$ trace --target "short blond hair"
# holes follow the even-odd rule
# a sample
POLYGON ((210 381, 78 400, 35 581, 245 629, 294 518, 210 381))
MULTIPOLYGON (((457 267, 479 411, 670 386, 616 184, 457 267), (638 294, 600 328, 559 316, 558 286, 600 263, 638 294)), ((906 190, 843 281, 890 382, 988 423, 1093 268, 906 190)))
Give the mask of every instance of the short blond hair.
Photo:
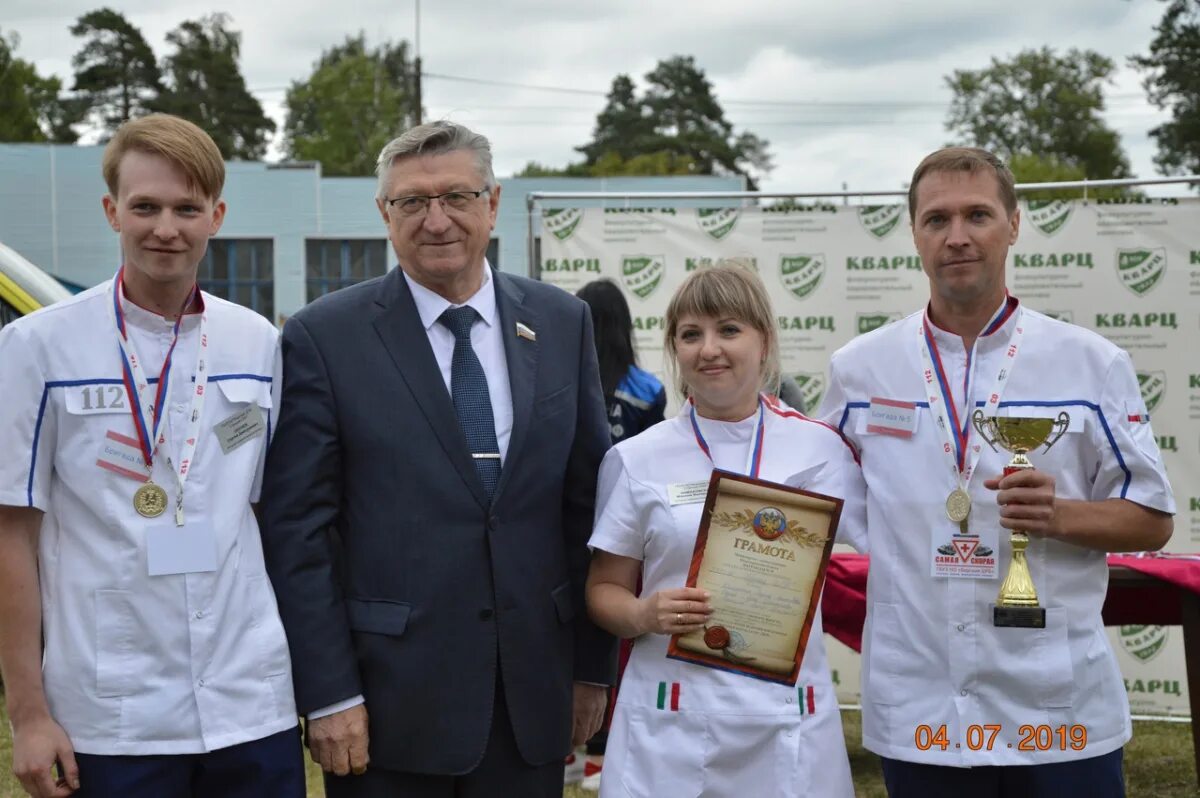
POLYGON ((712 318, 733 318, 745 323, 762 334, 766 347, 766 357, 762 366, 760 389, 772 394, 777 393, 781 374, 778 329, 768 293, 758 274, 747 266, 731 258, 700 269, 689 275, 670 300, 665 317, 665 348, 669 356, 666 365, 677 388, 685 396, 689 395, 688 387, 679 374, 675 338, 681 318, 689 315, 712 318))
POLYGON ((200 191, 205 196, 214 201, 220 198, 225 178, 225 163, 219 148, 206 132, 193 123, 176 116, 165 114, 152 114, 123 123, 103 151, 102 172, 109 191, 115 198, 118 194, 121 161, 128 152, 135 151, 162 156, 182 170, 190 189, 200 191))
POLYGON ((1016 211, 1018 203, 1014 175, 1001 159, 989 151, 975 147, 947 147, 936 151, 925 157, 914 171, 908 191, 908 206, 911 224, 915 219, 916 203, 919 184, 926 175, 937 172, 963 172, 972 174, 992 172, 997 177, 999 197, 1009 217, 1016 211))

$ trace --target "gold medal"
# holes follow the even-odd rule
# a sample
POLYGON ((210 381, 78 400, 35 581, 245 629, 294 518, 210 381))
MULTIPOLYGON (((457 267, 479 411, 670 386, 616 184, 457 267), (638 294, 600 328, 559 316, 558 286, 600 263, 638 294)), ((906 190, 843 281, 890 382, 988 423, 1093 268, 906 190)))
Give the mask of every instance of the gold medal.
POLYGON ((961 489, 956 488, 947 498, 945 503, 947 515, 951 521, 960 524, 964 522, 969 516, 971 508, 971 500, 969 495, 961 489))
POLYGON ((168 503, 168 497, 165 490, 152 482, 148 481, 137 490, 133 497, 133 507, 142 517, 153 518, 158 517, 164 513, 168 503))

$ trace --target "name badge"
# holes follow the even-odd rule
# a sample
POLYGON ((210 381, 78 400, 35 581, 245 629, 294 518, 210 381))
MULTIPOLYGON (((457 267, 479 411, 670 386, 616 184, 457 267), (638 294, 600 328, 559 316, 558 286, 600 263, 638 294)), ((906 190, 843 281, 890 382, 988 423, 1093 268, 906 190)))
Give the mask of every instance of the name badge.
POLYGON ((184 527, 176 526, 173 521, 160 521, 148 527, 146 531, 148 574, 152 576, 207 572, 215 571, 217 567, 217 549, 215 535, 211 526, 207 522, 190 520, 184 527))
POLYGON ((669 501, 671 506, 699 503, 704 501, 707 495, 709 484, 708 480, 693 482, 668 484, 669 501))
POLYGON ((102 441, 96 462, 97 466, 112 473, 141 482, 147 481, 147 472, 139 442, 132 437, 109 430, 102 441))
POLYGON ((869 433, 882 434, 905 438, 911 438, 915 429, 916 419, 916 407, 914 403, 881 398, 872 398, 869 405, 866 431, 869 433))
POLYGON ((261 408, 255 404, 251 404, 215 425, 214 429, 223 453, 228 454, 235 449, 265 433, 266 429, 266 423, 261 408))
POLYGON ((952 529, 950 524, 939 524, 931 536, 931 577, 941 577, 990 580, 998 577, 999 526, 981 523, 979 532, 964 532, 952 529))

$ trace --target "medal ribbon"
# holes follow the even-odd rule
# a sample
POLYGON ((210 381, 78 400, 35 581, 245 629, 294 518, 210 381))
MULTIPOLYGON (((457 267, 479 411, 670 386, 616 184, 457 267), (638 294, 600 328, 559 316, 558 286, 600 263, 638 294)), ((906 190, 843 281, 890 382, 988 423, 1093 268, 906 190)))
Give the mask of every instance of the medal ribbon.
MULTIPOLYGON (((930 407, 934 414, 943 439, 943 450, 950 460, 958 487, 965 492, 981 454, 981 445, 970 445, 974 368, 974 346, 968 353, 963 385, 963 418, 959 414, 959 405, 948 380, 926 310, 920 332, 922 339, 920 347, 924 363, 923 377, 930 407)), ((1002 306, 986 325, 980 337, 990 336, 1002 327, 1012 316, 1017 315, 1010 331, 1004 356, 984 403, 985 415, 996 415, 1002 391, 1014 368, 1023 333, 1019 301, 1009 296, 1002 306)))
MULTIPOLYGON (((758 417, 755 435, 748 452, 744 473, 756 479, 760 469, 764 440, 765 405, 760 396, 758 404, 758 417)), ((713 462, 710 449, 699 427, 694 402, 690 402, 690 418, 694 434, 698 445, 708 459, 713 462)))
MULTIPOLYGON (((200 295, 195 285, 177 316, 172 333, 172 339, 164 359, 152 405, 146 406, 143 402, 149 384, 132 342, 127 335, 123 305, 123 265, 112 283, 113 315, 122 362, 122 377, 130 403, 135 429, 150 481, 153 459, 161 445, 166 444, 166 437, 160 429, 168 396, 171 368, 185 309, 200 295)), ((175 517, 177 526, 184 526, 183 499, 184 486, 195 453, 207 381, 206 363, 208 346, 206 331, 207 315, 202 304, 199 332, 200 343, 198 348, 194 390, 178 467, 167 454, 167 465, 177 481, 175 517)))

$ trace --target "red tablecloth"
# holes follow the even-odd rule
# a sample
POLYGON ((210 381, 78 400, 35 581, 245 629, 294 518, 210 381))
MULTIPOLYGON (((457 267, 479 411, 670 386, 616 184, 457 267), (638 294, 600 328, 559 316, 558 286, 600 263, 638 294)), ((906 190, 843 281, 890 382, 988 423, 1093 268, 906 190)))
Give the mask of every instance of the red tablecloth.
MULTIPOLYGON (((1105 625, 1140 624, 1177 625, 1181 622, 1179 602, 1175 587, 1200 593, 1200 555, 1159 555, 1141 557, 1121 555, 1109 555, 1109 568, 1122 566, 1156 578, 1165 582, 1160 588, 1130 587, 1112 583, 1103 610, 1105 625)), ((861 637, 866 608, 866 588, 869 559, 866 555, 838 554, 831 558, 822 600, 822 618, 825 631, 856 651, 861 651, 861 637)))

